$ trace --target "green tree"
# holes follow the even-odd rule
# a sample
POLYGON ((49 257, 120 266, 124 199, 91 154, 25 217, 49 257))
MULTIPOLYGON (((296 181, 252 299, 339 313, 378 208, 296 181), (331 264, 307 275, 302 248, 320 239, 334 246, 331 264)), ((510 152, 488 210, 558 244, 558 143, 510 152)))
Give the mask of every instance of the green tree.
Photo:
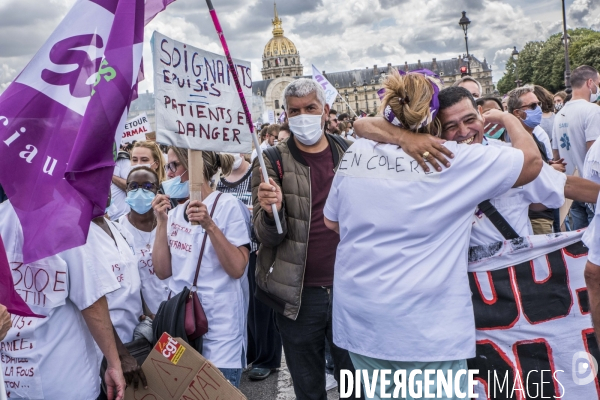
MULTIPOLYGON (((554 93, 564 89, 565 58, 562 40, 562 33, 556 33, 543 42, 528 42, 520 53, 518 61, 518 77, 525 83, 533 83, 544 87, 554 93)), ((600 32, 585 28, 580 28, 567 31, 570 37, 569 56, 571 69, 586 64, 600 70, 600 32)), ((505 75, 498 83, 498 89, 501 93, 505 93, 515 87, 514 81, 516 81, 514 61, 511 56, 506 65, 505 75)))
POLYGON ((517 64, 518 66, 517 75, 520 80, 525 83, 530 83, 534 81, 534 64, 538 57, 540 52, 544 46, 544 42, 528 42, 520 52, 519 55, 517 64))
POLYGON ((571 64, 573 67, 577 67, 581 65, 590 65, 600 71, 600 32, 593 31, 585 29, 579 29, 575 31, 581 31, 581 35, 579 36, 577 41, 573 41, 569 49, 569 53, 571 58, 571 64))
POLYGON ((559 76, 564 73, 564 50, 561 43, 561 34, 555 34, 545 41, 539 52, 537 57, 533 64, 533 76, 532 83, 540 85, 554 93, 562 89, 561 82, 565 81, 559 76))
POLYGON ((504 76, 498 81, 497 86, 497 90, 502 94, 506 94, 511 90, 516 87, 516 82, 515 84, 516 77, 515 73, 516 69, 515 59, 511 56, 508 60, 506 64, 506 70, 504 76))

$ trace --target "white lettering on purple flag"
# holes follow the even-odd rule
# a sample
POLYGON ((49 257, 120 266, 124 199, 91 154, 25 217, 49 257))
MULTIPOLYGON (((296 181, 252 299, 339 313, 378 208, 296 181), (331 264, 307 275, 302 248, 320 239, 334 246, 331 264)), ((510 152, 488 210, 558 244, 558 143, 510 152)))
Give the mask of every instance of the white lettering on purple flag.
POLYGON ((64 19, 69 20, 69 24, 61 24, 52 34, 48 40, 35 55, 29 64, 15 81, 35 89, 82 116, 85 112, 96 77, 96 73, 100 66, 114 17, 108 10, 93 2, 87 1, 78 1, 64 19), (93 15, 97 22, 91 25, 87 19, 78 17, 85 14, 93 15))
POLYGON ((114 164, 113 153, 116 139, 120 139, 122 131, 117 129, 125 123, 127 110, 140 68, 143 42, 144 0, 78 0, 60 24, 13 83, 0 96, 0 183, 7 194, 23 228, 24 243, 23 254, 24 262, 32 262, 85 243, 90 220, 104 211, 114 164))

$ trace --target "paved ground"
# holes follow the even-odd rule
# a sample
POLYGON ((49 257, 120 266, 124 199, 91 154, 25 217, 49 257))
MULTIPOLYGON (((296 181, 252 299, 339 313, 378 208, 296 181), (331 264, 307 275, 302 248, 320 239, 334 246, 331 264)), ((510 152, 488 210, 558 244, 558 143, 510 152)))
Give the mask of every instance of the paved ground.
MULTIPOLYGON (((262 381, 250 381, 247 376, 247 372, 243 374, 240 386, 240 390, 247 396, 248 400, 295 400, 295 396, 293 390, 292 381, 285 363, 285 358, 282 356, 282 367, 276 373, 272 373, 268 378, 262 381)), ((328 400, 339 400, 337 389, 333 389, 328 392, 328 400)))

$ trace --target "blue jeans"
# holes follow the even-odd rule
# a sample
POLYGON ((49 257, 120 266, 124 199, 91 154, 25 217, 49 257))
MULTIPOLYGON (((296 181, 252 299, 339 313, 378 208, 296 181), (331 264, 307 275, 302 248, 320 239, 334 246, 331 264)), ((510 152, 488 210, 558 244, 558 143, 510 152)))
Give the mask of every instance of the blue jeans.
POLYGON ((222 372, 226 379, 228 379, 231 384, 237 388, 239 388, 240 383, 242 374, 242 368, 220 368, 218 369, 222 372))
MULTIPOLYGON (((435 362, 411 362, 391 361, 383 360, 365 356, 350 352, 351 359, 357 370, 364 370, 368 371, 368 376, 373 377, 373 370, 390 370, 392 377, 388 375, 389 383, 383 392, 390 395, 388 398, 392 397, 395 388, 393 376, 395 371, 400 370, 406 370, 406 377, 409 376, 412 370, 432 370, 436 371, 441 370, 446 377, 448 375, 447 371, 452 371, 453 378, 458 370, 468 370, 466 360, 445 361, 435 362)), ((414 382, 415 389, 419 390, 419 384, 422 389, 421 396, 413 398, 410 394, 407 381, 406 385, 406 397, 401 397, 402 391, 398 393, 400 399, 409 400, 425 398, 425 386, 423 376, 421 373, 414 382)), ((382 399, 382 389, 380 385, 381 382, 378 378, 371 397, 367 393, 363 382, 362 393, 366 399, 382 399)), ((468 382, 466 374, 461 376, 460 381, 460 393, 468 393, 468 382)), ((439 392, 442 397, 434 397, 449 400, 456 400, 460 398, 455 395, 449 397, 444 393, 439 392)), ((436 393, 437 385, 430 385, 428 389, 429 393, 436 393)))
POLYGON ((570 209, 570 214, 572 219, 572 223, 571 230, 575 230, 582 229, 588 226, 595 214, 587 207, 585 203, 574 201, 573 202, 570 209))

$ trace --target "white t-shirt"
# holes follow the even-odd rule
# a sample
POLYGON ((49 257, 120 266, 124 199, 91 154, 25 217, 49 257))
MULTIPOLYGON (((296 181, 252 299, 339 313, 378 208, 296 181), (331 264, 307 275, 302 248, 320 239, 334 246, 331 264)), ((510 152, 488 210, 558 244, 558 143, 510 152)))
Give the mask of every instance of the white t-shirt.
MULTIPOLYGON (((587 258, 590 262, 600 266, 600 214, 595 214, 591 222, 585 231, 583 235, 582 240, 589 250, 587 258)), ((600 209, 600 195, 596 204, 596 209, 600 209)))
MULTIPOLYGON (((126 193, 113 183, 111 183, 111 192, 112 202, 107 211, 110 220, 115 221, 121 216, 129 212, 130 208, 128 204, 125 201, 126 193)), ((131 163, 129 159, 117 159, 113 175, 126 180, 131 168, 131 163)))
POLYGON ((581 176, 586 179, 590 180, 596 183, 600 184, 600 141, 595 141, 593 145, 590 148, 586 155, 584 162, 583 170, 581 176))
POLYGON ((127 343, 133 341, 133 331, 139 322, 139 318, 143 313, 140 293, 141 287, 140 277, 137 266, 137 259, 130 244, 133 240, 125 229, 117 227, 115 223, 107 221, 115 241, 101 228, 94 223, 91 224, 85 249, 95 256, 100 264, 117 279, 120 285, 119 289, 107 295, 108 306, 112 323, 122 342, 127 343))
MULTIPOLYGON (((264 150, 270 146, 268 142, 268 140, 264 140, 261 144, 260 147, 263 151, 264 150)), ((252 152, 251 157, 251 162, 253 162, 257 155, 257 151, 255 148, 252 152)))
POLYGON ((445 146, 455 154, 451 167, 439 172, 423 173, 417 162, 395 145, 381 144, 365 139, 358 139, 346 152, 337 170, 324 210, 325 218, 339 222, 340 240, 336 256, 334 280, 333 327, 334 342, 340 347, 362 355, 386 360, 407 361, 442 361, 475 357, 475 326, 467 272, 469 239, 475 207, 483 200, 500 196, 514 185, 522 169, 524 157, 520 150, 478 145, 459 145, 455 142, 445 142, 445 146))
POLYGON ((552 145, 549 137, 546 131, 539 125, 534 128, 532 132, 539 141, 544 144, 546 152, 546 154, 549 160, 553 159, 552 149, 552 145))
POLYGON ((2 371, 10 399, 26 398, 31 399, 91 400, 97 399, 100 387, 99 362, 94 341, 80 311, 86 309, 102 297, 119 288, 114 276, 98 265, 93 254, 85 251, 83 246, 65 251, 30 264, 22 264, 23 233, 19 220, 10 202, 0 203, 0 233, 7 252, 15 288, 34 313, 46 316, 46 318, 37 318, 13 316, 13 324, 6 337, 0 344, 0 358, 4 364, 2 371))
MULTIPOLYGON (((221 266, 211 240, 207 239, 197 284, 199 298, 202 304, 208 320, 209 330, 203 337, 203 356, 211 361, 219 368, 242 368, 241 355, 245 346, 246 314, 245 295, 247 279, 232 279, 221 266)), ((203 228, 199 225, 192 225, 184 219, 184 213, 188 202, 178 206, 169 213, 167 229, 167 233, 171 255, 172 275, 169 285, 171 291, 175 294, 181 292, 183 288, 192 286, 204 233, 203 228)), ((249 244, 250 240, 246 223, 238 199, 229 194, 222 194, 212 219, 230 243, 237 247, 249 244)), ((204 201, 209 212, 219 192, 213 192, 204 201)))
POLYGON ((3 366, 1 360, 0 360, 0 400, 7 400, 6 395, 5 385, 4 383, 3 372, 1 372, 2 371, 4 371, 3 366))
POLYGON ((583 168, 584 159, 587 152, 587 142, 597 140, 600 135, 600 107, 587 101, 581 99, 568 101, 563 108, 557 113, 555 118, 553 132, 552 148, 559 151, 560 157, 565 159, 566 164, 566 171, 568 175, 572 175, 576 167, 581 172, 583 168))
POLYGON ((137 259, 139 275, 141 280, 141 288, 144 300, 152 313, 155 315, 162 301, 166 301, 168 297, 169 291, 168 282, 170 278, 165 280, 161 280, 155 275, 152 260, 152 248, 155 240, 156 228, 150 232, 141 231, 134 227, 129 220, 127 213, 119 219, 119 225, 129 232, 133 239, 133 243, 134 249, 137 259))
MULTIPOLYGON (((523 186, 509 189, 506 193, 489 200, 492 204, 517 233, 521 236, 534 235, 528 215, 529 205, 533 203, 540 203, 551 209, 561 207, 565 202, 564 189, 566 181, 566 175, 557 171, 549 165, 544 163, 541 171, 537 178, 532 182, 523 186)), ((502 235, 483 212, 477 209, 473 220, 473 228, 471 232, 470 246, 485 245, 505 240, 502 235)), ((497 146, 503 148, 512 146, 499 140, 487 139, 487 143, 491 146, 497 146)))

